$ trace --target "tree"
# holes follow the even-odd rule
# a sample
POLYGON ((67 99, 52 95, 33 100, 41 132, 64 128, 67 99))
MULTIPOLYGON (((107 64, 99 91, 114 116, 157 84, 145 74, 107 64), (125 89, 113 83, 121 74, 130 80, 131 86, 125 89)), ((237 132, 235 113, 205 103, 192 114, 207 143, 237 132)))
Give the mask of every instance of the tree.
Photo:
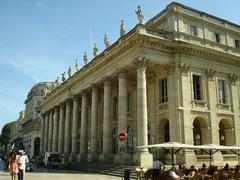
POLYGON ((6 147, 4 148, 6 148, 10 141, 10 135, 11 127, 11 123, 7 123, 7 125, 6 123, 2 129, 0 137, 0 144, 4 146, 6 147))

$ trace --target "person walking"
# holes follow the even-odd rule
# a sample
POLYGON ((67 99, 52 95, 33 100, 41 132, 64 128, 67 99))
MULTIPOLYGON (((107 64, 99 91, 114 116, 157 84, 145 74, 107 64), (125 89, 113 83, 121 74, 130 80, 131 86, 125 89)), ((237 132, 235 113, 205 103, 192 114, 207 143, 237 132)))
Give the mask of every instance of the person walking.
POLYGON ((9 165, 9 169, 11 177, 12 180, 16 180, 16 176, 19 172, 18 159, 16 152, 15 154, 14 152, 10 159, 9 165))
POLYGON ((20 151, 20 156, 18 160, 19 167, 18 180, 24 180, 25 178, 26 163, 30 162, 29 161, 27 155, 25 155, 24 151, 20 151))

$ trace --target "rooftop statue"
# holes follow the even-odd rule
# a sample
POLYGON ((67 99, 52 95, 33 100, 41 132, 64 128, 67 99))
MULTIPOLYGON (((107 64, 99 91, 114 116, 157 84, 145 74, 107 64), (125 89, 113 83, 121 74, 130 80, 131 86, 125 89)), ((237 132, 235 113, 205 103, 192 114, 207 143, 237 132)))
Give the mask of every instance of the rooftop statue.
POLYGON ((66 78, 65 77, 65 73, 66 72, 62 73, 62 82, 65 82, 66 78))
POLYGON ((104 38, 105 48, 107 49, 110 45, 110 43, 106 34, 105 34, 104 38))
POLYGON ((69 66, 68 73, 68 78, 70 78, 72 74, 71 66, 69 66))
POLYGON ((54 86, 59 86, 59 77, 56 78, 58 79, 56 79, 54 84, 56 85, 54 86))
POLYGON ((76 59, 76 63, 75 65, 76 73, 79 69, 78 59, 76 59))
POLYGON ((86 53, 85 51, 83 58, 83 59, 85 66, 88 62, 88 58, 86 53))
POLYGON ((98 56, 98 48, 96 42, 93 49, 93 53, 94 57, 98 56))
POLYGON ((123 37, 125 34, 125 27, 124 22, 125 21, 121 20, 120 31, 120 37, 123 37))
POLYGON ((145 24, 144 17, 143 13, 139 5, 137 10, 135 10, 135 11, 139 20, 139 21, 141 24, 145 24))

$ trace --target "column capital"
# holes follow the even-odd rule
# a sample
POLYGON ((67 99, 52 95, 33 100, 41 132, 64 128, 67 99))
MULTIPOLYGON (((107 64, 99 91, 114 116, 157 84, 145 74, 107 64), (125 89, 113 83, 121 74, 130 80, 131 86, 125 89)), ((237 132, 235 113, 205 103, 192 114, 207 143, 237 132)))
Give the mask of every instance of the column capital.
POLYGON ((79 93, 81 96, 89 94, 88 93, 88 89, 84 89, 79 92, 79 93))
POLYGON ((96 83, 92 83, 91 85, 90 83, 90 87, 93 91, 93 89, 97 89, 98 88, 98 84, 96 83))
POLYGON ((117 76, 118 76, 119 79, 125 79, 127 74, 127 70, 125 68, 121 67, 121 68, 116 69, 114 74, 117 76))
POLYGON ((212 79, 213 79, 214 76, 216 72, 216 70, 211 69, 213 68, 209 68, 207 69, 206 70, 206 74, 207 78, 212 79))
POLYGON ((188 75, 190 69, 190 65, 186 63, 179 63, 179 67, 182 74, 187 75, 188 75))
POLYGON ((137 67, 137 69, 145 69, 146 67, 149 63, 149 59, 147 59, 147 58, 143 56, 138 56, 140 57, 136 57, 134 60, 134 63, 137 67))
POLYGON ((238 79, 238 75, 234 74, 235 73, 230 73, 228 76, 229 80, 232 84, 236 83, 237 79, 238 79))

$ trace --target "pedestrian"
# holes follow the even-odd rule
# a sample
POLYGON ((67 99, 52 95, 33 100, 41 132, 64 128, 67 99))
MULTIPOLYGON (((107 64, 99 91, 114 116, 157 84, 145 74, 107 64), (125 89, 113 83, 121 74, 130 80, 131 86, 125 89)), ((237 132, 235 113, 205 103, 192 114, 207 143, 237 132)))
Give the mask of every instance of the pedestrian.
POLYGON ((29 161, 27 155, 25 155, 24 151, 20 150, 19 153, 20 151, 20 156, 18 160, 19 167, 18 180, 24 180, 25 178, 26 163, 30 162, 29 161))
POLYGON ((9 167, 8 167, 10 172, 11 178, 12 180, 16 180, 16 176, 19 172, 18 159, 17 154, 14 152, 10 159, 9 163, 9 167))
POLYGON ((158 160, 153 161, 153 168, 152 179, 155 180, 159 179, 160 173, 161 170, 162 172, 165 168, 164 164, 159 160, 161 159, 156 159, 158 160))
POLYGON ((65 162, 64 155, 61 155, 60 160, 60 168, 63 169, 65 164, 65 162))

